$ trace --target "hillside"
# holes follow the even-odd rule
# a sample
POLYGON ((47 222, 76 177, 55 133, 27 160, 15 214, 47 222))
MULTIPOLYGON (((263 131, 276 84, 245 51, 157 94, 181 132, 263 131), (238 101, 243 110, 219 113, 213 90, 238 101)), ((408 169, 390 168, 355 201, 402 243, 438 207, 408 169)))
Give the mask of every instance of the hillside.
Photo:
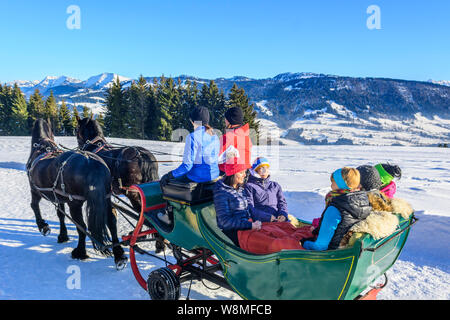
MULTIPOLYGON (((450 88, 447 81, 431 81, 425 82, 378 78, 356 78, 310 73, 284 73, 268 79, 254 79, 238 76, 231 78, 219 78, 214 80, 219 87, 228 93, 234 83, 243 88, 255 104, 258 115, 265 130, 276 131, 283 138, 306 144, 358 144, 381 145, 436 145, 450 142, 450 88)), ((103 112, 104 94, 106 89, 111 86, 113 80, 118 76, 123 86, 128 87, 133 80, 113 73, 103 73, 82 81, 64 76, 58 77, 47 77, 41 81, 16 81, 27 97, 37 89, 45 96, 52 90, 59 101, 65 100, 71 108, 87 105, 96 114, 103 112)), ((182 75, 178 77, 182 84, 187 80, 196 81, 200 87, 211 80, 182 75)), ((146 77, 147 82, 152 83, 154 77, 146 77)))

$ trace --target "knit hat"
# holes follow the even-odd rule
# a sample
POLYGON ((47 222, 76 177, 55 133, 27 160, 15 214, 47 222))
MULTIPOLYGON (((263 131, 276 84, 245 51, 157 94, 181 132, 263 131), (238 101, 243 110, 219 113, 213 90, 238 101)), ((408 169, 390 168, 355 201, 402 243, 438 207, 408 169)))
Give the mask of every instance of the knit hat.
POLYGON ((395 178, 393 177, 400 179, 402 174, 400 167, 396 165, 392 165, 388 163, 386 163, 380 164, 382 163, 375 165, 375 167, 379 173, 381 178, 382 184, 384 186, 388 185, 395 178))
POLYGON ((252 170, 256 172, 260 167, 265 166, 270 167, 270 165, 268 161, 265 157, 258 157, 254 162, 252 166, 252 170))
POLYGON ((402 175, 402 173, 401 168, 397 165, 392 165, 388 163, 382 163, 375 165, 375 167, 378 171, 380 175, 383 186, 385 186, 389 184, 394 178, 396 178, 400 179, 402 175))
POLYGON ((190 119, 194 122, 202 122, 202 125, 207 125, 209 124, 210 116, 209 110, 205 107, 196 107, 191 111, 190 115, 190 119))
POLYGON ((378 190, 383 186, 380 175, 375 167, 370 165, 364 165, 362 166, 357 167, 357 169, 360 173, 360 183, 362 187, 362 189, 366 191, 374 190, 378 190))
POLYGON ((225 113, 225 117, 228 122, 232 125, 236 125, 237 124, 242 125, 244 121, 244 117, 242 109, 239 107, 230 107, 225 113))

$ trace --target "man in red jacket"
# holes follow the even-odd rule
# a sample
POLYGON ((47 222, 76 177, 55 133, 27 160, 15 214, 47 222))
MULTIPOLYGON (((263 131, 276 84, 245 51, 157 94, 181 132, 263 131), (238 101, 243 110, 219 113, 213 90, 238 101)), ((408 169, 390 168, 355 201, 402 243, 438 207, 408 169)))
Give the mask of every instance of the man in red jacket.
POLYGON ((221 147, 219 153, 219 169, 228 176, 232 175, 243 170, 249 169, 252 165, 251 160, 251 151, 252 145, 249 134, 249 124, 243 124, 243 113, 241 107, 233 107, 226 110, 225 117, 226 131, 221 138, 221 147))

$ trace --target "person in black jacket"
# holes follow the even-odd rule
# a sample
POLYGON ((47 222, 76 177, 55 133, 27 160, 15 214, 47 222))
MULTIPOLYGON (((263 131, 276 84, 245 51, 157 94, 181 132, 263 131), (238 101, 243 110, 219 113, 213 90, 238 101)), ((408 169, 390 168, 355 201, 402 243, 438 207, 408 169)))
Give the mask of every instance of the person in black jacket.
POLYGON ((247 230, 254 229, 259 230, 261 227, 261 221, 252 222, 246 198, 243 187, 244 182, 246 175, 246 170, 244 170, 223 178, 216 182, 214 189, 214 201, 216 212, 216 216, 218 227, 232 240, 235 245, 239 247, 239 243, 237 233, 238 230, 247 230))
POLYGON ((367 193, 364 191, 359 191, 360 185, 360 175, 359 171, 353 168, 344 167, 335 171, 331 176, 331 192, 326 195, 326 208, 321 217, 319 227, 314 232, 317 236, 316 240, 306 239, 302 240, 303 247, 308 250, 331 250, 338 249, 342 239, 354 224, 366 218, 370 214, 372 210, 367 193))

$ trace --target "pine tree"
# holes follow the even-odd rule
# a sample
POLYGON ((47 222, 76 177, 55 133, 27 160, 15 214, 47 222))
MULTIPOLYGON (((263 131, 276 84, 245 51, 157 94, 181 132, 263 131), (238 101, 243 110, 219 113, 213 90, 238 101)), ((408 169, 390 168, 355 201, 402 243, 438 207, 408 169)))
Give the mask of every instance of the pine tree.
POLYGON ((254 110, 255 106, 254 104, 250 104, 249 99, 245 92, 244 88, 238 88, 236 84, 234 84, 230 91, 228 98, 227 105, 229 107, 241 107, 244 115, 244 123, 248 123, 250 128, 256 132, 256 136, 251 138, 256 142, 259 138, 259 123, 256 118, 258 113, 254 110))
POLYGON ((159 115, 156 98, 159 85, 158 86, 158 81, 155 77, 152 84, 147 87, 147 108, 146 112, 147 114, 145 122, 145 135, 150 139, 157 139, 158 134, 157 130, 159 119, 159 115))
POLYGON ((205 83, 202 87, 199 99, 199 106, 205 107, 209 109, 211 118, 210 123, 211 126, 217 129, 222 130, 224 129, 224 115, 227 109, 225 101, 225 96, 222 89, 219 92, 219 89, 213 80, 211 80, 208 87, 205 83))
POLYGON ((42 97, 38 89, 35 89, 34 93, 30 96, 27 109, 28 109, 28 124, 29 128, 32 128, 34 121, 39 118, 44 118, 44 102, 42 97))
POLYGON ((179 97, 178 92, 176 89, 172 78, 167 79, 162 76, 161 81, 158 87, 156 94, 156 104, 157 108, 156 125, 156 140, 170 140, 173 128, 173 124, 179 120, 173 121, 177 111, 177 107, 179 106, 179 97))
POLYGON ((82 107, 82 114, 83 118, 89 118, 90 116, 90 111, 89 109, 86 105, 82 107))
POLYGON ((29 133, 28 126, 28 117, 27 104, 24 96, 16 82, 14 85, 12 100, 11 125, 11 133, 15 135, 24 135, 29 133))
POLYGON ((179 87, 181 100, 181 110, 180 115, 181 120, 178 127, 190 130, 192 127, 190 120, 190 114, 193 109, 198 106, 199 96, 199 92, 197 87, 197 83, 186 80, 184 87, 181 86, 179 87))
POLYGON ((171 101, 172 127, 172 131, 177 129, 184 128, 185 123, 186 121, 186 117, 183 108, 184 107, 182 99, 183 97, 183 88, 182 83, 180 78, 178 78, 176 84, 172 78, 170 78, 168 82, 172 81, 173 85, 170 89, 173 94, 171 101))
POLYGON ((147 88, 147 82, 143 76, 141 75, 137 83, 133 82, 129 90, 127 95, 128 111, 128 119, 131 137, 136 138, 145 139, 146 136, 145 131, 145 123, 147 118, 149 98, 149 92, 147 88))
POLYGON ((71 124, 73 128, 77 128, 78 125, 79 113, 76 107, 74 106, 73 108, 71 120, 71 124))
POLYGON ((4 117, 3 114, 4 110, 3 101, 3 87, 0 82, 0 135, 3 134, 3 121, 4 117))
POLYGON ((127 116, 126 118, 127 110, 126 95, 122 87, 118 76, 112 86, 107 90, 106 95, 106 109, 107 109, 105 117, 105 128, 106 134, 116 137, 126 137, 128 129, 127 124, 127 116))
POLYGON ((2 135, 10 135, 12 130, 11 125, 11 121, 10 121, 12 113, 13 94, 13 90, 10 86, 4 85, 1 89, 0 95, 1 115, 0 113, 1 126, 0 128, 2 135))
POLYGON ((105 125, 104 121, 104 117, 102 113, 99 113, 99 114, 96 119, 97 123, 98 122, 102 129, 103 129, 105 125))
POLYGON ((60 125, 58 119, 58 108, 55 97, 54 98, 53 91, 50 91, 50 96, 46 99, 44 107, 44 118, 49 120, 50 121, 53 132, 58 132, 60 127, 60 125))
POLYGON ((63 100, 59 109, 59 121, 61 124, 61 129, 59 133, 59 134, 67 136, 73 134, 73 129, 74 129, 71 116, 66 104, 63 100))

